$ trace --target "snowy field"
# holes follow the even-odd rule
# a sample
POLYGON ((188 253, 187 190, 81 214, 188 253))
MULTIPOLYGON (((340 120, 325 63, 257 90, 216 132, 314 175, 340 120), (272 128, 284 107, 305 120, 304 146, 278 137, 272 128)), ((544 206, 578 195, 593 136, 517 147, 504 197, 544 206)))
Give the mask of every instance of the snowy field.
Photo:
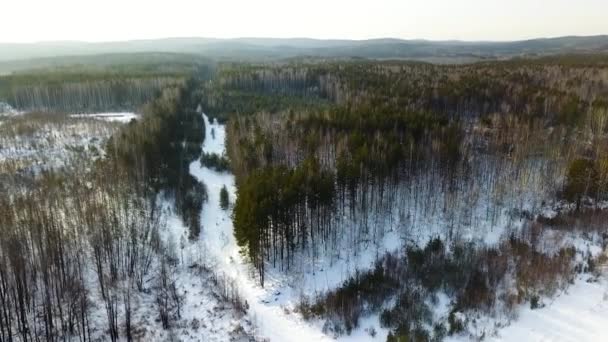
MULTIPOLYGON (((608 341, 608 282, 604 276, 596 280, 587 275, 579 277, 571 287, 541 308, 532 310, 529 306, 522 307, 514 321, 507 325, 497 329, 493 320, 480 318, 476 333, 485 336, 487 341, 521 342, 526 341, 542 342, 549 341, 571 342, 588 341, 608 341)), ((469 337, 460 336, 447 339, 449 341, 458 342, 471 341, 469 337)))
POLYGON ((71 117, 80 118, 92 118, 106 121, 113 122, 127 123, 138 118, 139 116, 138 114, 130 112, 118 112, 114 113, 105 113, 83 114, 72 114, 71 117))
POLYGON ((71 115, 41 114, 14 115, 0 119, 0 162, 9 160, 20 164, 22 169, 34 166, 40 168, 51 168, 64 166, 67 160, 77 154, 95 158, 103 151, 103 143, 123 124, 137 118, 138 114, 130 113, 100 113, 98 114, 77 114, 71 115))
POLYGON ((2 170, 7 172, 30 171, 36 172, 43 169, 58 168, 68 165, 70 160, 77 158, 82 162, 99 157, 103 152, 103 143, 120 127, 121 123, 88 119, 74 118, 67 115, 51 114, 23 114, 3 118, 0 122, 0 164, 2 170))
MULTIPOLYGON (((337 287, 357 270, 365 270, 371 268, 376 257, 386 251, 397 249, 402 241, 398 235, 387 234, 381 246, 370 246, 369 250, 350 259, 318 260, 312 265, 302 265, 303 272, 286 274, 270 268, 265 288, 260 287, 250 267, 239 251, 233 233, 230 210, 224 212, 219 206, 219 191, 225 185, 229 191, 231 203, 235 201, 236 191, 233 175, 214 171, 202 166, 198 160, 189 165, 191 174, 207 185, 210 200, 205 203, 202 212, 202 230, 199 243, 203 246, 205 263, 234 280, 241 294, 249 305, 248 317, 256 326, 256 335, 274 341, 321 341, 335 339, 323 333, 322 322, 307 322, 294 310, 302 295, 320 293, 337 287)), ((602 277, 596 282, 588 282, 587 276, 578 279, 566 292, 559 295, 541 309, 531 310, 528 304, 520 308, 519 316, 513 322, 505 322, 499 319, 480 317, 478 325, 471 333, 495 341, 597 341, 600 336, 608 336, 608 288, 606 280, 602 277)), ((359 328, 350 335, 338 337, 342 341, 386 341, 387 331, 379 326, 378 315, 363 318, 359 328), (371 329, 376 332, 373 338, 370 333, 371 329)), ((206 139, 203 145, 203 152, 225 154, 225 127, 215 122, 211 123, 205 115, 206 139)), ((447 297, 439 300, 435 315, 447 314, 449 304, 447 297)), ((461 336, 451 338, 452 341, 468 341, 470 337, 461 336)))

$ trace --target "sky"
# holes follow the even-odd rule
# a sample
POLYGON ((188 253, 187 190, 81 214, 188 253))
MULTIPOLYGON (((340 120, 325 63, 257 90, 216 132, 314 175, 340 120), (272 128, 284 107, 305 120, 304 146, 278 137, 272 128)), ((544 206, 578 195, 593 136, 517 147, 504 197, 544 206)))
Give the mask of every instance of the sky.
POLYGON ((247 37, 266 37, 289 38, 295 37, 357 39, 388 37, 409 39, 452 40, 487 40, 502 41, 570 35, 589 35, 608 34, 608 0, 349 0, 214 0, 2 0, 0 4, 0 42, 27 42, 64 40, 105 41, 175 37, 211 37, 224 38, 247 37))

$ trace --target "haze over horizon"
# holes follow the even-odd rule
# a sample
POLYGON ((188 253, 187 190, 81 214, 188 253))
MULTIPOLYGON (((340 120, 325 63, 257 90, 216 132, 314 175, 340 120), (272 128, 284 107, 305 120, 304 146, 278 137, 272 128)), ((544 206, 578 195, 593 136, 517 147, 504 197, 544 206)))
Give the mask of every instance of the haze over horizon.
POLYGON ((242 36, 219 38, 221 37, 199 36, 174 36, 147 38, 117 39, 113 40, 87 40, 67 39, 30 41, 18 42, 0 41, 0 44, 22 44, 26 45, 31 44, 68 44, 72 43, 93 44, 122 43, 145 41, 156 41, 186 39, 194 39, 226 41, 235 40, 295 40, 338 41, 346 41, 361 42, 377 40, 389 40, 416 41, 435 43, 448 42, 477 43, 504 43, 546 39, 555 39, 573 37, 577 38, 596 37, 607 37, 608 34, 591 34, 589 35, 566 35, 529 37, 525 38, 508 40, 500 40, 482 39, 478 40, 456 39, 438 39, 416 38, 402 38, 391 36, 384 36, 365 38, 348 38, 336 37, 320 38, 305 36, 282 37, 274 36, 242 36))
POLYGON ((541 0, 537 1, 515 0, 505 3, 501 1, 466 0, 457 2, 436 0, 422 1, 381 0, 372 2, 363 0, 326 2, 319 0, 312 0, 305 3, 268 0, 254 2, 238 0, 214 1, 175 0, 169 7, 164 2, 136 0, 127 2, 116 0, 83 3, 75 0, 58 0, 53 2, 33 0, 6 3, 2 7, 4 13, 8 13, 0 23, 0 43, 58 42, 64 41, 103 42, 154 39, 174 37, 203 37, 226 38, 253 37, 333 39, 354 39, 358 40, 378 38, 418 39, 438 41, 449 40, 474 41, 507 41, 566 36, 588 36, 608 34, 608 24, 604 16, 608 11, 608 2, 599 0, 582 0, 575 3, 565 0, 541 0))

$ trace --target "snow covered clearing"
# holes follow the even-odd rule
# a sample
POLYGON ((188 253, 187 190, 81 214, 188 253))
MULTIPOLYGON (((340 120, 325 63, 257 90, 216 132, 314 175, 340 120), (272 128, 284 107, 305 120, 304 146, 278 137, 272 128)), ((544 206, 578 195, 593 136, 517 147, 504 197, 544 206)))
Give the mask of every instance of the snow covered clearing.
POLYGON ((121 125, 137 118, 139 114, 131 113, 110 113, 65 115, 61 114, 41 113, 6 116, 0 119, 0 163, 12 163, 14 167, 20 170, 34 169, 34 171, 65 166, 70 158, 80 158, 84 160, 90 157, 94 159, 100 156, 103 152, 103 144, 121 125))
POLYGON ((0 165, 7 167, 6 171, 19 171, 28 170, 36 172, 43 169, 58 168, 69 164, 69 160, 77 158, 83 161, 96 158, 101 155, 105 141, 120 127, 120 123, 74 118, 58 114, 25 114, 9 117, 0 122, 0 165))
MULTIPOLYGON (((592 341, 604 341, 608 335, 608 282, 603 275, 598 279, 588 275, 583 275, 576 280, 574 284, 543 307, 536 309, 531 309, 529 305, 521 308, 513 321, 498 322, 491 318, 482 317, 477 321, 475 336, 484 336, 487 341, 519 342, 524 341, 561 341, 565 342, 592 341)), ((474 337, 466 336, 458 336, 447 339, 450 341, 470 341, 474 337)))

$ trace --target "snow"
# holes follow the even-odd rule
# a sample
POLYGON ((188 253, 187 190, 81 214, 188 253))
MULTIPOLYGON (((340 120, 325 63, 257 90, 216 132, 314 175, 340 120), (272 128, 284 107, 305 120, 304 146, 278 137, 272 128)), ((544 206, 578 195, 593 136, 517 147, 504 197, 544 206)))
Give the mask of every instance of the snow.
POLYGON ((122 125, 139 116, 134 113, 99 113, 95 114, 74 114, 65 116, 52 114, 46 115, 25 115, 0 116, 0 169, 2 164, 10 162, 18 170, 30 170, 36 172, 46 169, 59 168, 68 165, 70 160, 76 158, 87 160, 82 156, 87 156, 94 159, 103 154, 103 146, 106 140, 122 125))
POLYGON ((202 259, 200 242, 188 245, 188 229, 176 215, 168 215, 167 229, 164 233, 164 239, 165 243, 177 245, 177 256, 181 261, 176 270, 175 278, 178 291, 182 294, 184 299, 182 316, 180 321, 189 325, 196 319, 200 322, 200 329, 181 329, 177 333, 180 341, 230 341, 231 333, 242 323, 249 326, 249 321, 242 321, 237 313, 232 310, 229 305, 225 305, 217 296, 216 289, 210 286, 209 274, 198 270, 194 265, 200 265, 202 259))
POLYGON ((0 101, 0 117, 10 117, 20 114, 22 113, 18 111, 13 108, 8 104, 0 101))
POLYGON ((115 122, 127 123, 139 117, 139 115, 135 113, 129 112, 118 112, 114 113, 105 113, 83 114, 73 114, 69 116, 79 118, 93 118, 106 121, 115 122))
POLYGON ((607 283, 603 280, 599 282, 589 282, 579 279, 568 291, 568 293, 559 297, 550 305, 544 308, 535 310, 528 308, 521 310, 518 320, 500 332, 498 337, 489 339, 491 341, 595 341, 605 340, 608 336, 608 290, 607 283))
POLYGON ((95 158, 102 152, 104 142, 118 129, 118 124, 103 121, 83 120, 66 117, 46 117, 42 116, 30 117, 26 115, 6 117, 0 121, 0 165, 11 165, 16 170, 30 170, 36 172, 43 169, 59 168, 68 165, 70 160, 77 158, 85 160, 84 156, 95 158))
MULTIPOLYGON (((587 275, 578 278, 573 285, 551 302, 547 303, 545 307, 533 310, 528 306, 519 309, 517 318, 507 326, 493 333, 495 327, 481 324, 479 331, 491 332, 485 335, 487 341, 519 342, 524 341, 570 341, 574 342, 583 341, 604 341, 608 336, 608 283, 603 276, 596 280, 587 275)), ((469 341, 471 337, 465 336, 450 337, 447 341, 469 341)))

